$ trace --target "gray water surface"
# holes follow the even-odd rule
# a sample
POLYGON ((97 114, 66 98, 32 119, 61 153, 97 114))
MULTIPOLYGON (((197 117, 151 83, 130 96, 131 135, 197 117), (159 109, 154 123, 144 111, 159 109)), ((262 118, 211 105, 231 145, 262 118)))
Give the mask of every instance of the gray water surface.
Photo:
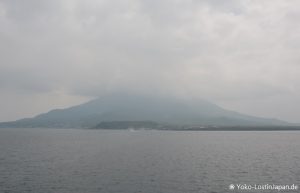
POLYGON ((243 192, 236 190, 232 191, 228 189, 229 184, 300 184, 300 132, 294 131, 245 132, 237 131, 215 132, 194 131, 125 131, 58 129, 0 129, 0 192, 18 193, 23 192, 56 193, 153 193, 226 192, 243 192))

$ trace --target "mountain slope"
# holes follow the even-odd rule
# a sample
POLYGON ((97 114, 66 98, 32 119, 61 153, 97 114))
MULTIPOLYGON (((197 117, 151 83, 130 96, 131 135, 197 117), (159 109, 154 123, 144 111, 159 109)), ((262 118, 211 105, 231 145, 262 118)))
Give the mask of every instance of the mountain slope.
POLYGON ((93 127, 103 121, 152 121, 165 124, 188 125, 206 125, 229 126, 245 126, 249 125, 253 126, 270 125, 286 125, 289 123, 273 119, 268 119, 250 116, 227 110, 209 102, 201 100, 191 101, 158 97, 154 97, 135 95, 111 95, 99 98, 80 105, 64 109, 56 109, 44 114, 41 114, 33 118, 29 118, 11 122, 0 123, 0 127, 39 127, 88 128, 93 127))

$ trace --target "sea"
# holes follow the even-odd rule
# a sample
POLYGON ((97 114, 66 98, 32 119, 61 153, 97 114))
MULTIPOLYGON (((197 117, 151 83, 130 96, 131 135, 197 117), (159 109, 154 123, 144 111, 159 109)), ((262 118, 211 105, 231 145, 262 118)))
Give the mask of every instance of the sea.
POLYGON ((189 131, 119 130, 62 129, 49 128, 45 129, 32 128, 16 129, 0 129, 0 193, 21 193, 25 192, 42 193, 188 193, 265 192, 299 192, 300 178, 300 131, 189 131))

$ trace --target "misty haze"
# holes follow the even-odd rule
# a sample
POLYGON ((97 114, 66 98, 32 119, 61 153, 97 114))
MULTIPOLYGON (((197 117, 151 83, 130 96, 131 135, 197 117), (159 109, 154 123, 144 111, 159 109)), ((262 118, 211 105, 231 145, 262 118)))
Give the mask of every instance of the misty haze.
POLYGON ((128 0, 71 0, 0 0, 0 192, 91 193, 141 192, 145 193, 234 192, 297 192, 300 184, 300 77, 300 22, 300 1, 274 0, 270 1, 248 0, 128 0))

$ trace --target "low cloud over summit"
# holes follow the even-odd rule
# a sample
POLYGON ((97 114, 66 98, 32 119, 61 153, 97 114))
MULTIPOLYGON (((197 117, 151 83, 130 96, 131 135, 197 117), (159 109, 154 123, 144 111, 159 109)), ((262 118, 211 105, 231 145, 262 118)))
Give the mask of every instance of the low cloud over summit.
POLYGON ((272 117, 299 123, 300 105, 299 51, 300 45, 300 25, 298 19, 300 15, 300 2, 279 0, 270 1, 228 0, 204 0, 200 1, 188 0, 133 0, 127 1, 115 0, 87 1, 71 0, 29 0, 25 1, 7 0, 0 0, 0 107, 0 121, 6 121, 34 115, 56 108, 74 105, 105 94, 115 92, 153 94, 177 98, 205 98, 226 108, 257 116, 272 117))

